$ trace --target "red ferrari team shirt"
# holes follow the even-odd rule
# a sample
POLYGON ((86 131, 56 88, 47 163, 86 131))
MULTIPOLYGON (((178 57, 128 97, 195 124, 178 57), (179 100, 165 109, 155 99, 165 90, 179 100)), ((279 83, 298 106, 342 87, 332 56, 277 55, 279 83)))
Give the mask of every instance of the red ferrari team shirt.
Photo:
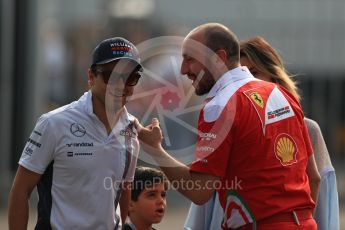
POLYGON ((262 81, 254 78, 246 67, 239 67, 228 72, 219 79, 211 90, 206 100, 206 104, 200 113, 198 124, 198 137, 196 149, 196 161, 192 163, 190 170, 217 176, 221 179, 221 184, 207 183, 206 186, 215 188, 219 195, 219 200, 224 212, 222 228, 235 228, 273 215, 277 213, 290 211, 302 208, 314 208, 314 203, 311 198, 306 169, 308 158, 313 152, 311 146, 308 133, 303 120, 303 114, 297 100, 285 90, 275 84, 262 81))

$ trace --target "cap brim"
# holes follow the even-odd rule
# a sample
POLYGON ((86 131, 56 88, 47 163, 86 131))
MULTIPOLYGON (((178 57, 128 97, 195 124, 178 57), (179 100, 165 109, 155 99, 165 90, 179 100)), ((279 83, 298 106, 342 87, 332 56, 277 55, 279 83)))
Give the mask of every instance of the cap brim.
POLYGON ((136 60, 132 58, 128 57, 119 57, 115 58, 104 60, 100 62, 94 63, 98 65, 102 64, 106 64, 117 60, 123 59, 127 59, 132 61, 138 65, 138 67, 139 65, 142 70, 143 68, 143 66, 136 60))

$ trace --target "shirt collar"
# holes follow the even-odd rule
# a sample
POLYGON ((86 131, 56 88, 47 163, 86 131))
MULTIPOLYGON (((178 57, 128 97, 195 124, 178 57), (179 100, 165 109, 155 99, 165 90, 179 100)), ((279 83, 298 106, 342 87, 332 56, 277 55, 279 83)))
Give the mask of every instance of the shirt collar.
POLYGON ((129 216, 128 217, 126 221, 126 225, 127 223, 131 228, 133 230, 137 230, 137 229, 133 223, 132 222, 129 216))
POLYGON ((84 94, 81 98, 80 100, 83 100, 86 112, 90 115, 94 115, 93 111, 92 98, 92 93, 89 89, 89 91, 84 93, 84 94))
MULTIPOLYGON (((128 224, 132 229, 133 230, 137 230, 137 229, 133 223, 132 222, 129 216, 128 216, 126 220, 126 224, 128 224)), ((151 228, 152 230, 156 230, 152 227, 151 228)))
POLYGON ((206 97, 207 98, 211 98, 217 95, 219 91, 225 87, 226 86, 237 81, 239 81, 248 78, 254 78, 246 66, 241 66, 234 69, 230 70, 225 73, 219 78, 206 97))

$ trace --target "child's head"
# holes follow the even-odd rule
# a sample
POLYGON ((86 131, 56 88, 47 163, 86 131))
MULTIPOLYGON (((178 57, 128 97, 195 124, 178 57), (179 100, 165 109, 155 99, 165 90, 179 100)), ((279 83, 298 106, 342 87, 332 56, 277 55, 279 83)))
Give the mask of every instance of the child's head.
POLYGON ((161 222, 165 212, 166 206, 166 191, 168 188, 168 181, 163 172, 159 170, 153 168, 145 167, 138 167, 135 172, 134 180, 132 184, 131 200, 129 210, 129 214, 131 219, 134 224, 146 225, 150 225, 155 224, 161 222))

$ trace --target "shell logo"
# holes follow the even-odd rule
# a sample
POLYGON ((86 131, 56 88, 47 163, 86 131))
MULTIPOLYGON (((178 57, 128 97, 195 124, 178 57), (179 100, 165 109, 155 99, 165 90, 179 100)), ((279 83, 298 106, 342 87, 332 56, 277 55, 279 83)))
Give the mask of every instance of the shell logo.
POLYGON ((298 151, 297 146, 295 142, 292 137, 287 134, 283 133, 285 134, 279 134, 276 139, 275 144, 275 154, 277 158, 283 166, 291 165, 297 162, 297 153, 298 151))

